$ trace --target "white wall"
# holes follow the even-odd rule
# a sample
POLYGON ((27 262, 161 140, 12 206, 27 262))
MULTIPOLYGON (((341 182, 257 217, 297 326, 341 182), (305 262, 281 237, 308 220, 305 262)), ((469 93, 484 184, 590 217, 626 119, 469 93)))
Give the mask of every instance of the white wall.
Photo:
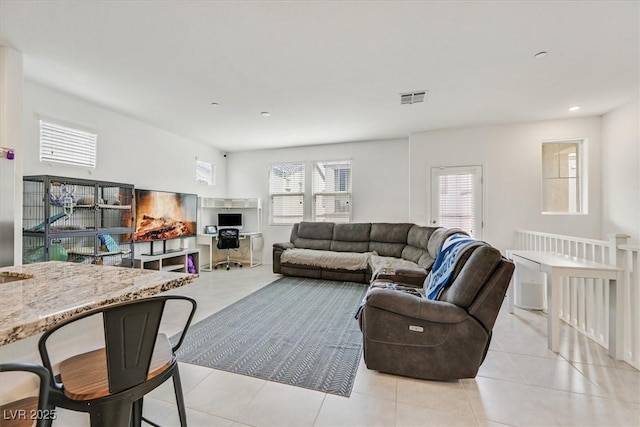
POLYGON ((640 243, 640 98, 637 97, 631 101, 604 115, 602 122, 602 165, 603 169, 602 196, 602 227, 603 233, 621 233, 628 234, 635 243, 640 243))
MULTIPOLYGON (((405 222, 409 220, 408 145, 406 138, 396 140, 370 141, 284 149, 263 150, 231 153, 227 158, 228 197, 261 197, 263 201, 263 231, 265 239, 264 262, 270 262, 272 243, 289 241, 291 226, 269 226, 269 195, 268 180, 270 165, 275 163, 305 161, 309 169, 311 161, 352 159, 353 209, 353 222, 405 222)), ((310 195, 311 185, 307 175, 306 186, 310 195)))
POLYGON ((23 58, 21 53, 9 47, 0 46, 0 147, 15 149, 15 159, 11 160, 4 158, 0 160, 0 266, 13 265, 16 260, 21 260, 21 246, 15 244, 22 239, 21 227, 16 225, 22 222, 22 210, 16 207, 22 206, 22 173, 23 155, 22 118, 23 76, 23 58))
POLYGON ((29 82, 25 82, 23 104, 24 175, 36 175, 43 174, 135 184, 136 188, 191 193, 209 197, 224 197, 226 193, 226 176, 224 160, 221 152, 208 145, 194 141, 55 90, 29 82), (94 170, 39 161, 39 120, 41 116, 92 130, 98 134, 97 157, 97 166, 94 170), (217 170, 217 186, 206 186, 195 183, 195 158, 216 164, 217 170))
POLYGON ((418 132, 405 139, 348 143, 318 146, 230 153, 225 159, 218 150, 54 90, 28 82, 24 84, 23 149, 24 175, 48 174, 133 183, 136 187, 172 191, 190 192, 209 197, 262 197, 264 202, 263 229, 265 237, 264 261, 269 263, 272 243, 289 240, 290 226, 268 226, 268 173, 270 164, 282 162, 351 159, 353 163, 353 222, 412 222, 428 225, 430 167, 482 164, 485 172, 485 239, 502 250, 512 247, 514 229, 521 228, 596 238, 604 237, 603 232, 614 228, 606 224, 618 216, 619 208, 628 197, 616 194, 616 184, 605 177, 631 149, 632 155, 626 170, 617 170, 612 179, 620 180, 635 171, 635 207, 624 213, 631 235, 634 215, 636 223, 639 218, 638 166, 632 160, 640 160, 638 149, 637 102, 606 115, 604 130, 601 117, 418 132), (588 214, 578 216, 544 215, 540 214, 541 168, 541 140, 587 138, 588 164, 588 214), (41 115, 95 130, 98 134, 98 166, 91 174, 85 169, 45 164, 38 162, 38 119, 41 115), (217 184, 214 188, 194 184, 195 157, 217 164, 217 184), (611 149, 614 153, 603 171, 599 158, 611 149), (616 206, 602 208, 601 193, 606 200, 615 200, 616 206), (603 130, 607 139, 607 146, 600 142, 603 130), (636 114, 636 125, 631 117, 636 114), (606 220, 602 210, 607 209, 606 220))
POLYGON ((410 181, 411 193, 410 222, 428 225, 430 208, 430 168, 438 166, 482 165, 484 169, 484 239, 501 250, 507 249, 513 245, 514 231, 519 228, 593 238, 601 238, 601 174, 599 158, 601 150, 601 119, 596 117, 578 119, 536 122, 519 124, 430 131, 411 134, 410 139, 410 181), (541 215, 541 142, 548 139, 587 138, 588 179, 588 215, 541 215))

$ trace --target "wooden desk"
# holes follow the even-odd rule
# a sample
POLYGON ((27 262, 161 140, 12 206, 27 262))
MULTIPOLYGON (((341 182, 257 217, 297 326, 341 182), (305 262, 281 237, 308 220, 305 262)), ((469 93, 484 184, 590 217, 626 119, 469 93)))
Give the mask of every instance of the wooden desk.
POLYGON ((146 297, 188 284, 193 280, 195 276, 183 273, 165 272, 108 266, 81 264, 57 261, 50 261, 19 266, 0 268, 0 277, 14 276, 30 278, 0 284, 0 300, 2 304, 0 311, 0 345, 7 344, 46 331, 61 321, 76 314, 95 308, 119 302, 146 297))
MULTIPOLYGON (((248 263, 251 268, 262 264, 262 252, 264 244, 264 239, 261 232, 240 232, 240 242, 239 255, 236 260, 244 263, 248 263)), ((226 250, 221 250, 217 249, 217 234, 197 234, 197 244, 208 247, 208 256, 209 262, 208 267, 208 271, 212 271, 212 266, 219 261, 223 261, 226 257, 226 250)))
MULTIPOLYGON (((622 331, 622 311, 617 297, 621 271, 618 267, 562 255, 543 252, 512 250, 508 250, 505 255, 514 262, 517 268, 521 266, 545 273, 548 282, 546 287, 548 310, 547 314, 548 344, 549 349, 555 352, 559 351, 560 323, 560 305, 562 277, 569 277, 603 279, 609 281, 609 354, 616 359, 622 358, 622 350, 618 347, 623 343, 620 335, 622 331)), ((514 292, 512 284, 508 289, 509 312, 514 314, 514 292)))

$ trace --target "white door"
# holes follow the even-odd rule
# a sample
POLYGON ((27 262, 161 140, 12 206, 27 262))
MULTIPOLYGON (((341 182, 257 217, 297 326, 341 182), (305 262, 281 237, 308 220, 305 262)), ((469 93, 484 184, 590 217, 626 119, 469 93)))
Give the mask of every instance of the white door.
POLYGON ((461 166, 459 167, 434 167, 431 171, 431 225, 452 228, 458 228, 467 232, 476 239, 482 239, 482 230, 483 226, 482 211, 482 166, 461 166))

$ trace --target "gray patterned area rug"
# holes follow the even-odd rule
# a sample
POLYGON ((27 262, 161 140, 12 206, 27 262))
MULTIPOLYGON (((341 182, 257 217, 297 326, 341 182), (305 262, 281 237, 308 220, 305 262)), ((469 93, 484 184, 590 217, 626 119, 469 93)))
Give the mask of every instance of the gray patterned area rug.
POLYGON ((362 337, 354 315, 367 288, 364 284, 288 277, 283 277, 214 314, 191 326, 183 344, 178 353, 178 361, 223 370, 343 396, 350 396, 362 349, 362 337))

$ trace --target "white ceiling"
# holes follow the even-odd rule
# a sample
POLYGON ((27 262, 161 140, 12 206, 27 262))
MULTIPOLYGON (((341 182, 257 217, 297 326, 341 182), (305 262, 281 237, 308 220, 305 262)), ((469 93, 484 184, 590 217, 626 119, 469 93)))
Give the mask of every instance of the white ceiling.
POLYGON ((234 1, 22 1, 0 0, 0 43, 23 52, 25 78, 75 95, 154 125, 228 151, 402 137, 417 131, 441 128, 600 115, 638 95, 640 88, 640 3, 636 1, 426 1, 422 2, 380 1, 234 1), (400 106, 399 92, 428 89, 426 103, 400 106), (538 51, 549 51, 542 61, 532 58, 538 51), (566 109, 575 103, 583 108, 574 114, 566 109), (261 117, 261 111, 271 111, 271 117, 261 117))

